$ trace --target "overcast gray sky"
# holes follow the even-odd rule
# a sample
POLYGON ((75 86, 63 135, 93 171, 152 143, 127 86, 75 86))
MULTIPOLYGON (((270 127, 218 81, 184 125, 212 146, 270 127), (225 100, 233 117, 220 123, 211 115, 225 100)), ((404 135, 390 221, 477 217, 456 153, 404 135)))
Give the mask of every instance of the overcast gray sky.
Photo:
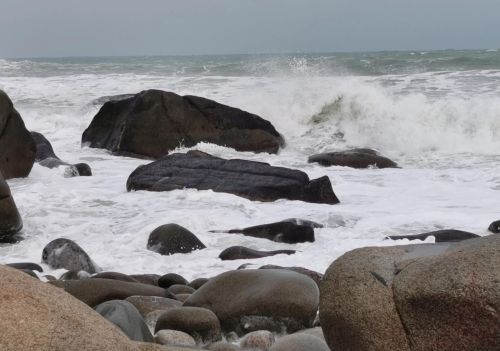
POLYGON ((500 48, 500 0, 84 0, 0 0, 0 57, 28 57, 189 54, 312 52, 439 49, 500 48))

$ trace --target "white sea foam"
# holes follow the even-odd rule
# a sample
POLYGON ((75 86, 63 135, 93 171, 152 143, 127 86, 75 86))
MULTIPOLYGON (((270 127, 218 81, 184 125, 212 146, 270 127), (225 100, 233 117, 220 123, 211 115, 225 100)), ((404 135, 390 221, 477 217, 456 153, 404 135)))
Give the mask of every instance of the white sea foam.
POLYGON ((251 261, 257 265, 270 264, 302 266, 322 272, 337 257, 349 250, 368 245, 394 245, 383 238, 387 235, 415 233, 449 227, 485 234, 488 224, 498 216, 500 124, 500 100, 494 83, 498 72, 488 71, 467 72, 460 74, 445 72, 377 77, 308 75, 305 61, 293 62, 299 74, 267 77, 245 76, 163 76, 127 73, 119 74, 86 74, 39 77, 17 76, 0 78, 0 87, 10 95, 29 129, 44 133, 62 159, 72 162, 88 162, 93 170, 93 177, 64 178, 64 169, 49 170, 36 164, 28 179, 10 179, 9 183, 23 218, 25 240, 17 244, 0 247, 0 257, 3 262, 27 261, 40 262, 42 249, 51 240, 60 237, 72 238, 85 249, 102 269, 131 273, 179 273, 189 278, 209 276, 237 267, 246 261, 220 261, 217 257, 222 250, 233 245, 242 245, 257 249, 270 250, 291 248, 299 251, 293 256, 282 255, 251 261), (239 157, 303 170, 312 178, 328 175, 342 204, 332 206, 282 200, 272 203, 254 202, 231 195, 191 189, 160 193, 140 192, 126 193, 125 184, 130 172, 147 161, 109 155, 106 151, 80 147, 80 137, 99 107, 89 104, 92 100, 101 96, 136 92, 150 87, 204 96, 256 113, 271 121, 286 138, 287 146, 277 155, 242 153, 217 145, 199 144, 197 148, 222 157, 239 157), (236 235, 209 232, 210 230, 238 228, 291 218, 303 218, 323 223, 325 228, 316 230, 316 242, 290 245, 236 235), (403 165, 403 169, 357 170, 340 167, 327 168, 307 163, 307 157, 313 153, 352 146, 375 147, 403 165), (173 221, 194 232, 208 248, 186 255, 161 256, 146 250, 147 237, 155 227, 173 221), (481 81, 472 94, 466 81, 475 78, 481 81))

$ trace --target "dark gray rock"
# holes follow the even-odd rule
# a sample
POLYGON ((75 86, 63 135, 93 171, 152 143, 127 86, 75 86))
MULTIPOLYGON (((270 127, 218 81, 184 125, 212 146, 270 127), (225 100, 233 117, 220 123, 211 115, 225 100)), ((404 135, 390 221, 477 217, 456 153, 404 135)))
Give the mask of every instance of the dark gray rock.
MULTIPOLYGON (((4 179, 1 170, 0 173, 0 242, 4 241, 8 241, 12 239, 22 229, 23 223, 20 215, 11 193, 10 189, 7 183, 4 179)), ((1 94, 0 97, 1 100, 1 94)))
POLYGON ((223 328, 227 332, 234 331, 241 335, 257 330, 267 330, 279 332, 286 331, 291 332, 312 326, 317 310, 319 299, 319 290, 313 280, 301 274, 285 270, 238 270, 226 272, 211 279, 194 293, 183 305, 208 308, 218 316, 223 328))
POLYGON ((489 231, 493 233, 500 233, 500 219, 499 221, 495 221, 490 224, 488 228, 489 231))
POLYGON ((241 246, 233 246, 222 251, 219 257, 222 260, 227 260, 250 259, 256 259, 261 258, 268 257, 281 254, 291 255, 297 252, 294 250, 284 250, 264 251, 260 251, 241 246))
POLYGON ((157 228, 150 234, 147 245, 147 249, 158 253, 162 255, 171 255, 177 253, 189 253, 193 251, 206 248, 206 246, 192 233, 188 230, 176 224, 166 224, 157 228))
POLYGON ((174 273, 169 273, 160 277, 158 281, 158 285, 161 287, 165 288, 169 288, 170 286, 178 284, 183 285, 188 285, 188 281, 185 278, 178 274, 174 273))
POLYGON ((177 148, 180 144, 190 147, 200 142, 207 142, 230 147, 240 151, 248 151, 276 153, 284 143, 282 137, 269 122, 257 116, 241 110, 220 104, 214 101, 194 96, 180 96, 173 93, 156 90, 146 90, 126 99, 106 102, 102 107, 82 136, 82 143, 87 144, 91 147, 104 148, 117 154, 136 155, 158 158, 177 148))
POLYGON ((435 243, 446 242, 458 242, 464 240, 475 238, 479 237, 479 235, 473 233, 452 229, 448 230, 441 230, 435 231, 419 234, 410 235, 392 236, 388 236, 389 239, 396 240, 402 239, 415 240, 424 240, 428 237, 432 236, 435 237, 435 243))
POLYGON ((92 278, 93 279, 73 280, 50 282, 50 283, 61 288, 86 304, 93 307, 103 302, 113 300, 123 300, 131 296, 153 296, 173 298, 171 294, 164 289, 147 284, 126 282, 117 280, 110 279, 92 278))
POLYGON ((195 307, 180 307, 171 309, 162 314, 158 320, 155 329, 155 333, 162 329, 177 330, 182 331, 190 335, 199 343, 207 344, 221 339, 221 330, 220 323, 216 315, 208 309, 195 307))
POLYGON ((232 194, 256 201, 274 201, 282 198, 316 203, 335 204, 339 202, 333 191, 329 178, 325 176, 311 181, 306 173, 296 170, 271 166, 265 163, 236 159, 226 160, 198 151, 190 151, 184 154, 180 153, 165 156, 154 162, 147 165, 139 166, 129 177, 127 181, 127 190, 169 191, 178 189, 193 188, 200 190, 210 190, 232 194))
POLYGON ((48 264, 51 268, 56 269, 63 268, 69 270, 78 271, 82 270, 92 274, 100 271, 100 268, 93 262, 85 251, 77 244, 73 241, 68 239, 60 238, 52 241, 44 247, 42 254, 42 262, 48 264))
POLYGON ((182 302, 170 298, 154 296, 131 296, 126 298, 126 300, 134 305, 142 316, 145 317, 150 313, 154 311, 161 310, 167 310, 176 307, 182 306, 182 302))
POLYGON ((20 270, 26 269, 34 271, 43 272, 43 270, 41 266, 35 263, 26 262, 28 263, 21 262, 23 263, 9 263, 5 265, 13 268, 20 269, 22 269, 20 270))
POLYGON ((21 117, 14 107, 12 102, 5 92, 0 90, 0 171, 5 179, 21 177, 27 177, 32 169, 34 163, 36 151, 36 146, 34 141, 26 127, 21 117))
POLYGON ((324 166, 343 166, 355 168, 366 168, 370 167, 385 168, 397 168, 398 166, 395 162, 381 155, 374 150, 368 149, 354 149, 345 151, 322 153, 311 156, 308 160, 309 163, 319 163, 324 166))
POLYGON ((118 327, 133 341, 148 342, 154 342, 154 339, 143 318, 134 306, 130 302, 119 300, 111 300, 100 304, 94 309, 106 319, 118 327))
POLYGON ((282 221, 284 222, 279 222, 254 226, 242 229, 232 229, 228 231, 221 231, 224 233, 237 234, 270 240, 272 241, 292 244, 306 242, 315 242, 314 230, 310 225, 296 224, 292 222, 282 221))
POLYGON ((48 140, 40 133, 31 131, 31 135, 35 141, 36 145, 36 156, 35 161, 44 167, 51 168, 49 169, 56 168, 62 166, 67 166, 65 172, 65 176, 91 176, 92 172, 90 166, 84 163, 70 164, 61 160, 55 153, 52 146, 48 140))

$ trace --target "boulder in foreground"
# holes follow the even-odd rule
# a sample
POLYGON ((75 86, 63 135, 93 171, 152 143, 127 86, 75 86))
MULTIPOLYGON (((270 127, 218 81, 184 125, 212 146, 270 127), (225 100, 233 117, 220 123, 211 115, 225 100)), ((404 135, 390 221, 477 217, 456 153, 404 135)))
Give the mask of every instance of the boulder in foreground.
POLYGON ((371 167, 382 168, 397 168, 398 166, 395 162, 381 155, 375 150, 363 148, 335 152, 320 153, 309 157, 308 162, 311 163, 318 163, 324 166, 340 166, 356 168, 367 168, 371 167))
POLYGON ((13 198, 9 187, 7 183, 4 179, 1 170, 0 173, 0 241, 10 238, 17 233, 22 229, 23 223, 13 198))
POLYGON ((315 203, 334 204, 339 202, 333 191, 329 178, 325 176, 311 181, 307 175, 302 171, 278 167, 274 167, 266 163, 235 159, 228 160, 220 158, 198 151, 190 151, 186 154, 178 153, 166 156, 152 163, 138 167, 129 177, 127 183, 127 190, 169 191, 178 189, 193 188, 200 190, 210 190, 234 194, 254 201, 274 201, 278 199, 298 200, 315 203))
POLYGON ((419 350, 426 351, 437 350, 446 351, 459 350, 463 351, 500 350, 500 236, 492 236, 467 240, 457 243, 427 244, 357 249, 342 256, 329 267, 321 284, 320 321, 327 341, 332 350, 360 351, 419 350))
POLYGON ((163 156, 180 145, 191 147, 200 142, 206 142, 231 147, 239 151, 247 151, 276 153, 284 143, 282 137, 269 122, 256 115, 200 97, 192 96, 180 96, 174 93, 157 90, 145 90, 131 97, 119 100, 106 101, 82 136, 82 143, 95 148, 105 148, 117 154, 158 158, 163 156))
POLYGON ((26 127, 20 115, 14 107, 12 102, 5 92, 0 90, 0 170, 3 174, 4 178, 8 179, 20 177, 27 177, 32 169, 35 160, 36 150, 36 146, 34 141, 26 127))
POLYGON ((34 279, 27 275, 14 269, 0 266, 0 280, 2 284, 2 296, 0 303, 1 316, 0 321, 0 350, 5 351, 30 350, 100 351, 104 350, 115 351, 138 351, 138 347, 131 342, 121 331, 87 306, 60 289, 34 279))
POLYGON ((222 328, 227 332, 234 331, 241 335, 258 330, 269 330, 275 332, 292 332, 312 326, 317 310, 319 299, 319 289, 313 280, 301 274, 285 270, 270 270, 239 270, 226 272, 211 279, 196 291, 184 302, 184 306, 204 307, 213 311, 220 320, 222 328))

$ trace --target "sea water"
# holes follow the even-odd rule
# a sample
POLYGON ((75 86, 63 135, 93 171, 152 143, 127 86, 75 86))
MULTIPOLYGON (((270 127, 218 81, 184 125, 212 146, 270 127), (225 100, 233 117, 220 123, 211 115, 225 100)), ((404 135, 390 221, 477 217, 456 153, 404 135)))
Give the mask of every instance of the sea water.
MULTIPOLYGON (((43 133, 51 142, 58 156, 69 163, 86 162, 92 167, 93 177, 64 178, 64 169, 48 169, 35 164, 29 177, 8 181, 24 221, 23 242, 0 245, 0 261, 4 263, 27 261, 40 263, 43 246, 59 236, 77 241, 103 270, 127 273, 179 273, 189 279, 212 276, 251 261, 257 267, 266 264, 303 267, 322 272, 340 255, 358 247, 407 244, 407 240, 389 241, 386 236, 453 228, 486 235, 489 223, 500 218, 500 52, 493 50, 478 51, 393 52, 341 54, 246 55, 171 57, 145 57, 14 59, 0 60, 0 88, 9 94, 29 130, 43 133), (203 96, 257 114, 271 122, 286 140, 286 146, 276 155, 239 152, 225 147, 203 143, 192 148, 225 158, 242 158, 302 170, 313 179, 327 174, 341 203, 337 205, 312 204, 298 201, 280 200, 270 203, 256 202, 228 194, 189 189, 166 192, 126 192, 126 179, 135 168, 149 161, 111 155, 108 151, 81 146, 81 135, 101 106, 94 101, 103 96, 132 93, 155 88, 177 93, 203 96), (292 245, 233 234, 213 233, 209 231, 240 228, 283 220, 288 218, 300 218, 322 223, 324 228, 316 230, 316 242, 292 245), (401 169, 354 169, 343 167, 326 167, 307 163, 308 156, 321 152, 342 150, 354 147, 373 147, 398 163, 401 169), (208 248, 188 254, 162 256, 146 249, 148 235, 155 227, 175 222, 195 233, 208 248), (218 254, 234 244, 261 250, 294 249, 298 253, 253 260, 220 261, 218 254)), ((44 266, 45 271, 56 275, 63 273, 44 266)), ((176 152, 189 151, 180 144, 176 152)))

